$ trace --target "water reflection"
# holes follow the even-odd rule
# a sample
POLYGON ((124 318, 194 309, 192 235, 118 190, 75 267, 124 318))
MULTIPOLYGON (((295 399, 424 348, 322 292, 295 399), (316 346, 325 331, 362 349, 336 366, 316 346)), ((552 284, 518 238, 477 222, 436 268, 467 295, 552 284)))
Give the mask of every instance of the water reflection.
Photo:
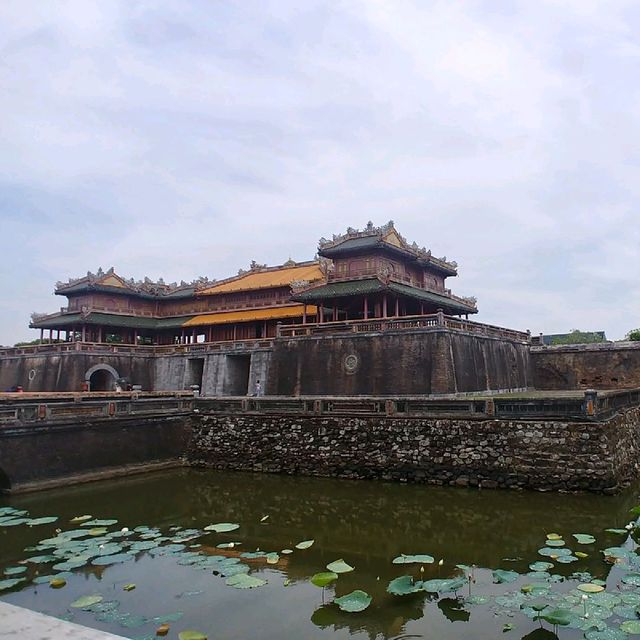
MULTIPOLYGON (((454 593, 442 598, 422 592, 404 597, 392 596, 385 591, 390 580, 404 574, 423 580, 459 574, 456 563, 526 572, 529 563, 542 558, 536 554, 551 530, 563 535, 569 547, 576 549, 571 533, 593 533, 599 541, 589 551, 620 544, 620 536, 604 533, 604 528, 625 526, 629 508, 638 502, 635 489, 619 496, 539 494, 206 471, 179 470, 152 476, 124 479, 16 497, 0 502, 29 510, 34 515, 58 515, 64 529, 71 517, 86 513, 99 518, 116 518, 130 528, 143 524, 167 530, 172 525, 201 528, 213 522, 240 522, 240 530, 203 539, 207 552, 235 557, 244 551, 292 549, 299 540, 316 539, 311 549, 281 556, 277 564, 269 566, 264 559, 243 560, 269 579, 266 587, 241 593, 224 585, 224 580, 179 564, 174 559, 143 554, 123 566, 82 568, 76 573, 83 577, 79 585, 69 584, 69 594, 31 587, 2 596, 8 601, 59 614, 67 608, 71 595, 82 595, 94 589, 133 581, 139 586, 126 599, 141 616, 181 608, 189 628, 216 629, 216 638, 254 637, 258 627, 262 638, 317 638, 319 634, 336 637, 397 638, 401 637, 468 638, 472 627, 477 638, 501 632, 502 623, 490 611, 467 607, 454 593), (371 607, 361 614, 344 613, 331 603, 323 604, 321 591, 308 583, 309 577, 340 557, 357 570, 341 575, 334 589, 327 589, 327 601, 360 588, 374 597, 371 607), (392 565, 391 560, 402 553, 428 553, 436 558, 434 565, 392 565), (216 544, 239 540, 240 547, 222 550, 216 544)), ((51 528, 0 528, 0 568, 25 558, 24 547, 51 533, 51 528)), ((141 635, 78 612, 76 621, 132 637, 141 635)), ((595 551, 578 568, 604 578, 609 570, 595 551)), ((520 621, 513 637, 543 640, 546 636, 526 620, 520 621)), ((569 576, 577 567, 557 565, 555 571, 569 576)), ((581 637, 581 632, 565 630, 563 638, 581 637)), ((478 575, 491 582, 489 574, 478 568, 478 575)))

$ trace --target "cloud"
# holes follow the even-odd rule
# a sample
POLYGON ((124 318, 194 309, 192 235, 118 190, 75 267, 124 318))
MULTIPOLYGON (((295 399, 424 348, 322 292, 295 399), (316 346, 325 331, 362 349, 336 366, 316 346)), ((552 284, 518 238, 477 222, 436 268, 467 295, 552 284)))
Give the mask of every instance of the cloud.
POLYGON ((228 276, 253 260, 272 263, 313 257, 320 236, 392 218, 403 235, 460 263, 460 277, 449 283, 454 292, 478 297, 481 321, 551 333, 575 328, 604 330, 615 339, 640 323, 637 275, 640 142, 637 32, 640 16, 635 3, 586 1, 527 3, 412 1, 187 3, 82 1, 55 4, 4 2, 0 7, 0 128, 0 222, 8 245, 0 258, 3 288, 0 342, 9 343, 32 335, 26 327, 31 310, 54 310, 61 302, 49 296, 55 281, 113 264, 123 275, 161 277, 169 280, 228 276))

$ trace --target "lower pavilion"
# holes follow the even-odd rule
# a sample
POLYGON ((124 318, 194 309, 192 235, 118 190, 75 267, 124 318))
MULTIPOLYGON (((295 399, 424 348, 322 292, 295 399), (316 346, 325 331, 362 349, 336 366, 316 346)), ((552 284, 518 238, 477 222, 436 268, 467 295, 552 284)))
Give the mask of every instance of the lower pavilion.
POLYGON ((282 325, 324 324, 385 318, 418 317, 439 313, 467 317, 478 312, 475 299, 456 296, 445 286, 445 279, 457 275, 457 263, 434 257, 430 252, 406 241, 390 222, 379 228, 370 223, 363 231, 352 229, 329 240, 320 239, 317 260, 297 263, 290 260, 282 265, 270 267, 252 262, 249 269, 225 280, 213 282, 203 278, 191 283, 167 284, 162 282, 126 280, 111 269, 57 284, 54 294, 66 297, 69 303, 58 312, 47 315, 33 314, 30 326, 39 330, 42 342, 55 341, 144 345, 165 345, 256 340, 276 337, 282 325))

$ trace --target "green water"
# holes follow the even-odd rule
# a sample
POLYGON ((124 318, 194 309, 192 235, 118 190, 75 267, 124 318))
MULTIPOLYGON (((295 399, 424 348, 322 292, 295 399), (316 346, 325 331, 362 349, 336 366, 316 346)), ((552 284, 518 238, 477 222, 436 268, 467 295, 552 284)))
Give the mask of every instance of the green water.
MULTIPOLYGON (((510 612, 492 602, 479 606, 465 602, 464 597, 518 591, 528 577, 511 584, 492 585, 490 569, 502 568, 525 573, 530 562, 547 559, 537 554, 549 532, 559 532, 574 551, 586 551, 590 557, 552 569, 557 574, 568 577, 576 570, 610 582, 617 569, 604 562, 599 549, 624 544, 635 546, 628 536, 603 532, 607 527, 622 527, 629 522, 629 508, 639 503, 637 488, 615 497, 510 492, 205 471, 182 470, 0 499, 0 505, 28 511, 30 517, 59 516, 56 524, 0 527, 0 571, 31 556, 50 552, 23 550, 62 531, 79 527, 68 520, 83 514, 118 520, 108 531, 147 526, 170 538, 180 533, 171 527, 202 529, 212 523, 238 523, 240 528, 230 533, 211 533, 187 542, 183 553, 161 555, 140 551, 131 562, 74 569, 62 590, 30 582, 37 574, 52 574, 51 564, 28 565, 27 581, 0 594, 1 600, 132 638, 153 637, 159 615, 182 614, 179 620, 171 622, 170 639, 186 628, 200 630, 211 639, 354 638, 523 638, 540 625, 516 611, 510 612), (233 589, 209 569, 184 563, 185 552, 233 555, 258 550, 273 552, 294 548, 290 555, 280 555, 277 564, 268 564, 264 558, 246 560, 252 575, 268 581, 265 586, 248 590, 233 589), (402 575, 413 575, 417 581, 461 574, 456 564, 475 565, 474 582, 455 593, 394 596, 385 591, 390 580, 402 575), (340 557, 356 569, 323 591, 310 583, 309 578, 340 557), (119 619, 69 607, 78 596, 101 594, 105 601, 118 602, 119 619), (332 603, 333 599, 359 588, 374 597, 370 606, 361 613, 346 613, 332 603), (436 562, 425 565, 395 565, 391 560, 401 554, 431 554, 436 562), (598 539, 594 545, 580 547, 571 537, 571 533, 591 533, 598 539), (313 538, 315 542, 309 549, 294 549, 295 543, 313 538), (234 540, 242 545, 221 551, 216 545, 234 540), (127 582, 137 585, 133 591, 122 590, 127 582), (507 622, 515 628, 503 633, 507 622)), ((559 631, 560 638, 582 638, 582 631, 567 628, 559 631)), ((553 586, 559 591, 570 591, 578 582, 568 581, 553 586)))

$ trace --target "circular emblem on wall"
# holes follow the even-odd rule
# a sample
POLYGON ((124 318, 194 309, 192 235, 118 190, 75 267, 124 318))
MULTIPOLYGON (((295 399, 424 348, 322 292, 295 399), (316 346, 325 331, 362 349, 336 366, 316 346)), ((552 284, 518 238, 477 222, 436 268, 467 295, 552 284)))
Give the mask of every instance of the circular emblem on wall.
POLYGON ((37 373, 35 369, 31 369, 28 373, 28 379, 29 381, 33 381, 37 373))
POLYGON ((350 354, 344 357, 344 367, 347 373, 355 373, 358 368, 359 363, 359 359, 357 355, 353 354, 350 354))

